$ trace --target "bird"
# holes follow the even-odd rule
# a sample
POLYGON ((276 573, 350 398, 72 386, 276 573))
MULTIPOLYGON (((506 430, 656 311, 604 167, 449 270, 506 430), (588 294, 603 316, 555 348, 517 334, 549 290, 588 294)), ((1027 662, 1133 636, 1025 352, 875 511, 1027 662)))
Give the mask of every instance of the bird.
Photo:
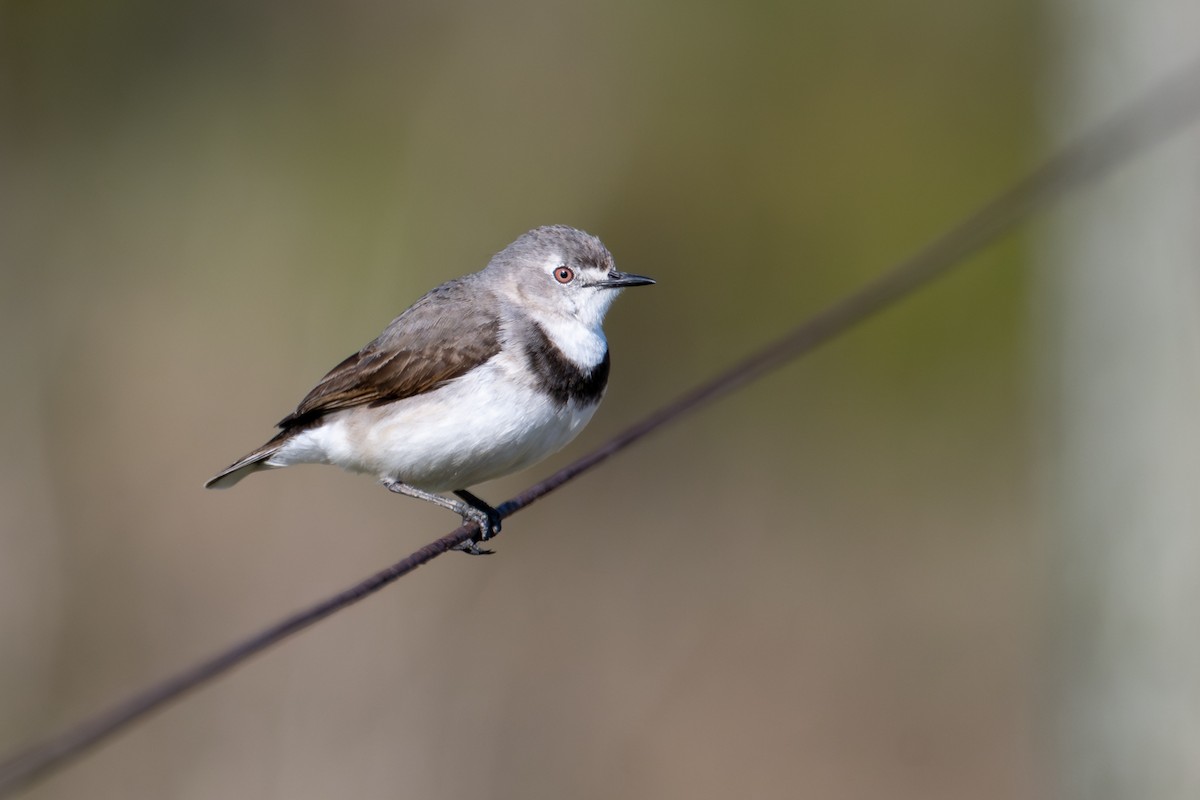
POLYGON ((309 463, 334 465, 353 472, 373 475, 390 491, 434 503, 478 525, 480 531, 458 547, 475 556, 492 552, 479 546, 501 530, 498 511, 468 490, 471 486, 527 468, 567 445, 591 419, 606 391, 610 369, 609 349, 602 325, 606 313, 622 289, 656 283, 651 277, 618 271, 611 254, 598 237, 566 225, 552 225, 531 229, 494 255, 482 270, 448 281, 430 291, 389 323, 379 336, 332 368, 278 425, 276 436, 211 477, 204 487, 223 490, 256 472, 309 463))

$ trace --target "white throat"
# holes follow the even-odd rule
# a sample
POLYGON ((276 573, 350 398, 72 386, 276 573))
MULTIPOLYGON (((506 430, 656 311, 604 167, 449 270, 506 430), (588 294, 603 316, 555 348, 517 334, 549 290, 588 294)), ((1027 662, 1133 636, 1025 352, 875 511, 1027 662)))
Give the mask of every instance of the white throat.
POLYGON ((596 319, 586 322, 574 316, 562 314, 548 314, 532 311, 529 316, 542 327, 550 340, 567 358, 580 367, 586 369, 596 366, 603 360, 608 348, 607 341, 601 326, 602 314, 596 319))

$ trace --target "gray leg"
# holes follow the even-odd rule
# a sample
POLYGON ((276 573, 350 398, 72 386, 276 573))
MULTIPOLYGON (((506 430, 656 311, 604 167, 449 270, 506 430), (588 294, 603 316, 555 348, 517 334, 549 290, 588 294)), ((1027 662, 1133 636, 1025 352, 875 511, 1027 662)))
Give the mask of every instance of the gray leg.
MULTIPOLYGON (((457 502, 437 494, 424 491, 390 478, 384 478, 380 481, 389 491, 424 500, 459 514, 465 522, 475 522, 480 527, 480 540, 485 540, 499 530, 498 519, 494 510, 490 513, 468 502, 457 502), (497 523, 494 527, 493 520, 497 523)), ((494 551, 479 548, 474 539, 469 539, 455 548, 473 555, 490 554, 494 551)), ((485 508, 491 508, 484 503, 485 508)))

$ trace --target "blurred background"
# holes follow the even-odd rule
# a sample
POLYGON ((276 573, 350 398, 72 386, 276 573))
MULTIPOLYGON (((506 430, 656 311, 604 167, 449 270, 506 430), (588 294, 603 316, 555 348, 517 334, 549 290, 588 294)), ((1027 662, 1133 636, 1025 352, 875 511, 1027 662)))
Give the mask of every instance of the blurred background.
MULTIPOLYGON (((608 399, 582 437, 549 462, 478 490, 497 504, 910 253, 1199 45, 1195 26, 1136 3, 1151 25, 1113 24, 1102 6, 1017 0, 873 2, 300 2, 0 1, 0 519, 0 754, 46 735, 382 567, 458 524, 450 515, 331 468, 308 467, 257 476, 227 493, 201 491, 208 476, 262 441, 316 380, 431 286, 484 265, 491 254, 534 225, 566 222, 602 236, 623 269, 656 276, 659 286, 625 294, 608 317, 614 369, 608 399), (1124 51, 1116 30, 1140 36, 1124 51)), ((1086 670, 1129 649, 1121 637, 1097 646, 1106 618, 1081 626, 1120 575, 1071 571, 1075 553, 1108 520, 1117 543, 1130 520, 1097 513, 1082 466, 1126 461, 1064 418, 1119 431, 1137 398, 1183 398, 1137 418, 1193 420, 1196 381, 1124 376, 1114 360, 1175 375, 1197 355, 1196 300, 1194 249, 1116 261, 1115 274, 1148 276, 1156 263, 1192 277, 1155 282, 1178 306, 1125 303, 1130 286, 1105 293, 1099 317, 1061 307, 1091 275, 1057 265, 1109 250, 1075 246, 1072 232, 1097 230, 1086 203, 1104 187, 976 256, 968 267, 808 358, 648 439, 508 522, 491 559, 448 555, 164 711, 26 792, 30 798, 627 797, 1015 798, 1106 787, 1104 745, 1080 732, 1127 729, 1086 670), (1137 313, 1163 322, 1162 339, 1107 350, 1097 369, 1128 394, 1103 392, 1060 365, 1101 330, 1138 330, 1137 313), (1076 417, 1072 403, 1116 396, 1106 415, 1076 417)), ((1160 615, 1118 617, 1155 673, 1153 701, 1133 708, 1139 726, 1198 756, 1195 649, 1178 662, 1138 639, 1160 615)), ((1166 493, 1180 505, 1145 581, 1186 587, 1200 558, 1170 532, 1194 530, 1194 462, 1184 459, 1166 493)), ((1159 156, 1160 177, 1196 182, 1195 138, 1159 156)), ((1161 423, 1150 432, 1178 450, 1196 439, 1193 424, 1161 423)), ((1124 477, 1113 476, 1100 497, 1124 510, 1124 477)), ((1193 590, 1160 592, 1169 608, 1188 609, 1193 590)), ((1195 217, 1177 212, 1163 224, 1186 233, 1195 217)), ((1191 784, 1169 773, 1164 798, 1191 784)), ((1168 204, 1185 213, 1195 188, 1168 204)))

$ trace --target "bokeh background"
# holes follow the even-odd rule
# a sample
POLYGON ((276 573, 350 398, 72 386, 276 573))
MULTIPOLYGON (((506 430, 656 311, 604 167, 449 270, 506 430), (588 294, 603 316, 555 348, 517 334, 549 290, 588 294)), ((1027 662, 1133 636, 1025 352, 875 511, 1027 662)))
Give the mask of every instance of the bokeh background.
MULTIPOLYGON (((318 377, 434 284, 482 266, 492 253, 535 224, 568 223, 601 235, 624 269, 656 276, 659 286, 624 294, 608 319, 614 374, 606 403, 580 439, 546 464, 479 489, 497 503, 824 306, 935 235, 1049 152, 1062 22, 1038 0, 866 2, 306 2, 0 2, 0 663, 0 753, 50 733, 385 565, 458 524, 447 514, 330 468, 307 467, 258 476, 227 493, 201 491, 209 475, 263 440, 318 377)), ((1047 796, 1056 775, 1042 714, 1054 592, 1053 515, 1045 512, 1041 374, 1047 344, 1028 230, 980 253, 967 268, 808 358, 648 439, 509 522, 490 559, 450 555, 203 689, 28 791, 29 798, 630 797, 1010 798, 1047 796)))

